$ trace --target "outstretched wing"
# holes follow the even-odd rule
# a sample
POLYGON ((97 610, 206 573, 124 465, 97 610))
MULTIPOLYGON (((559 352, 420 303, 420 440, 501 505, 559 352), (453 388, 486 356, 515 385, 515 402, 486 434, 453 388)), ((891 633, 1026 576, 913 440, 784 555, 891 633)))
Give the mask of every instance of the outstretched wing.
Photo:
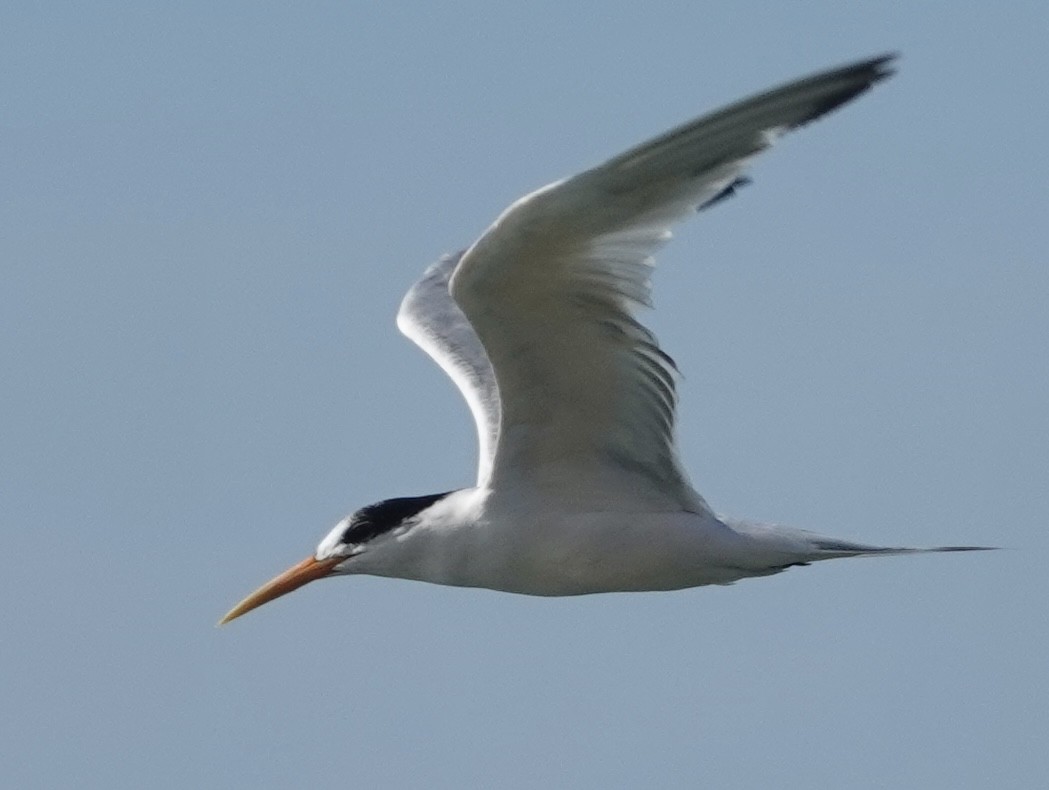
POLYGON ((397 324, 402 333, 418 345, 441 367, 457 386, 467 403, 475 421, 479 439, 478 486, 485 486, 490 473, 498 436, 500 415, 498 391, 494 372, 482 345, 469 321, 449 293, 449 280, 452 272, 462 256, 462 252, 445 256, 428 268, 420 280, 411 287, 402 301, 397 318, 397 324))
POLYGON ((739 184, 746 164, 784 132, 807 123, 855 97, 890 74, 890 57, 879 57, 795 81, 686 124, 569 179, 546 186, 512 204, 463 255, 451 277, 450 290, 487 352, 498 386, 492 384, 472 336, 440 341, 446 371, 470 382, 463 389, 477 418, 483 447, 496 446, 489 480, 557 499, 564 505, 616 507, 617 493, 627 497, 624 507, 644 501, 649 508, 698 509, 706 506, 690 486, 678 460, 674 442, 675 368, 652 334, 632 315, 636 305, 649 303, 652 254, 669 239, 671 226, 701 207, 719 199, 739 184), (464 362, 447 364, 450 346, 464 362), (497 388, 500 409, 492 408, 497 388), (498 430, 491 422, 499 414, 498 430))

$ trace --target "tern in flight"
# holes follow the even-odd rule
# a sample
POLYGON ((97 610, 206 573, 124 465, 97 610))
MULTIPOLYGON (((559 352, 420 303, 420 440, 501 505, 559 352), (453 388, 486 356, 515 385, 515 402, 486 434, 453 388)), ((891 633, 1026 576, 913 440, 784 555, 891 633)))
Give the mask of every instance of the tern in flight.
POLYGON ((398 327, 438 363, 460 389, 477 424, 479 459, 476 486, 449 492, 385 500, 362 508, 339 521, 308 557, 241 601, 221 620, 222 624, 313 580, 339 575, 366 574, 543 596, 680 589, 776 574, 788 568, 834 558, 975 549, 980 547, 903 548, 867 545, 777 525, 716 515, 689 483, 675 445, 676 367, 651 332, 635 318, 635 307, 649 304, 653 255, 670 237, 673 224, 727 197, 748 180, 742 175, 751 161, 785 133, 836 109, 892 74, 890 55, 815 74, 749 98, 683 125, 590 169, 517 199, 467 250, 435 262, 408 292, 397 316, 398 327))

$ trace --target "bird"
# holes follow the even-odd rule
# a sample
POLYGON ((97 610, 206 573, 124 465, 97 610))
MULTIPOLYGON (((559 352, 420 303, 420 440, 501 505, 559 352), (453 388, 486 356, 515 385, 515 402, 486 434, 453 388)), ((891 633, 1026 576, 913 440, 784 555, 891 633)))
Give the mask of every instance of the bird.
POLYGON ((752 96, 684 124, 589 169, 536 190, 515 201, 464 251, 438 259, 406 293, 397 316, 397 327, 436 362, 460 390, 476 424, 479 450, 476 485, 454 491, 381 500, 340 519, 308 557, 247 596, 222 618, 221 625, 316 579, 363 574, 540 596, 675 590, 768 576, 827 559, 986 549, 980 545, 913 548, 863 544, 783 525, 717 515, 689 482, 675 442, 678 367, 636 315, 649 305, 655 252, 670 239, 673 225, 728 198, 747 183, 750 163, 785 134, 846 104, 893 74, 896 54, 886 54, 816 73, 752 96))

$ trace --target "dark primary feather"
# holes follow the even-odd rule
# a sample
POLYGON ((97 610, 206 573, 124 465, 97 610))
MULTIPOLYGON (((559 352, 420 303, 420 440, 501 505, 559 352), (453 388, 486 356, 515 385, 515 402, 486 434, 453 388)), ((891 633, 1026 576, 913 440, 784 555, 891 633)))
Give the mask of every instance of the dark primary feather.
POLYGON ((696 211, 702 211, 715 205, 734 195, 739 189, 752 183, 752 179, 745 176, 741 176, 736 178, 723 189, 719 192, 698 206, 696 211))
MULTIPOLYGON (((781 85, 684 124, 615 157, 603 166, 633 168, 642 162, 658 157, 670 171, 682 162, 673 155, 680 149, 694 150, 697 137, 703 140, 702 155, 690 161, 690 169, 697 175, 758 152, 767 146, 767 142, 744 132, 748 128, 756 132, 778 127, 786 131, 800 127, 828 113, 868 90, 875 84, 894 74, 891 64, 897 55, 888 54, 781 85)), ((662 170, 658 166, 647 175, 654 178, 662 170)))

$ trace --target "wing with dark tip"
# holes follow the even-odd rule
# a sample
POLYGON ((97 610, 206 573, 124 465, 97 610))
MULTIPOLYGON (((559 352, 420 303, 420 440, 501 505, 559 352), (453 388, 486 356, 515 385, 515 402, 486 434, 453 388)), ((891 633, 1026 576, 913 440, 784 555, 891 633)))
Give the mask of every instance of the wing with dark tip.
POLYGON ((740 186, 745 167, 785 132, 805 124, 852 99, 891 74, 891 57, 879 57, 821 73, 770 90, 688 123, 575 176, 547 186, 517 201, 465 252, 451 276, 450 293, 464 314, 446 319, 447 330, 414 330, 446 357, 442 363, 468 396, 481 434, 482 449, 496 447, 489 479, 572 506, 615 508, 618 495, 626 508, 644 500, 647 508, 698 509, 706 506, 688 483, 675 449, 675 369, 652 333, 635 318, 635 307, 649 302, 654 252, 670 238, 671 226, 740 186), (465 318, 477 334, 466 331, 465 318))

